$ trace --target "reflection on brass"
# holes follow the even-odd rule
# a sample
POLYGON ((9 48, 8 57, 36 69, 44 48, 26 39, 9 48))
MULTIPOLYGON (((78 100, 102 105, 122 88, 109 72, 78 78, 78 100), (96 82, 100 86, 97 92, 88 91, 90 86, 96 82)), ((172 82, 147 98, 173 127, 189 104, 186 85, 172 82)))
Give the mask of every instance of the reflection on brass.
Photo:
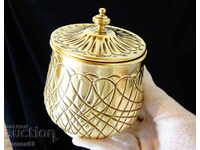
POLYGON ((117 27, 109 26, 110 20, 106 15, 106 10, 103 8, 99 8, 99 14, 92 18, 95 24, 77 24, 69 25, 56 29, 51 36, 50 43, 53 50, 44 92, 44 100, 47 111, 53 122, 57 124, 66 133, 71 136, 76 136, 88 138, 104 138, 120 132, 133 124, 137 117, 137 115, 142 106, 143 94, 142 82, 143 70, 143 64, 142 62, 146 56, 146 47, 144 41, 137 35, 129 31, 117 27))
POLYGON ((99 15, 94 16, 93 18, 93 22, 97 25, 97 30, 95 31, 99 34, 100 34, 104 33, 104 29, 105 25, 109 24, 110 23, 110 19, 105 15, 106 11, 106 9, 104 8, 100 8, 99 11, 99 15))

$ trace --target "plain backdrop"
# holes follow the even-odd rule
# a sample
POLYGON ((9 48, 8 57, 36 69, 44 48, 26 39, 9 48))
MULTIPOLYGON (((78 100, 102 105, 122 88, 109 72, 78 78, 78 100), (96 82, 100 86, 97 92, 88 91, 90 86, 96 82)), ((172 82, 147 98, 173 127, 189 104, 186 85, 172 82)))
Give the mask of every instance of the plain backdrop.
POLYGON ((24 125, 29 128, 45 129, 43 130, 52 129, 55 133, 56 137, 53 143, 51 137, 11 137, 12 142, 34 142, 34 146, 15 147, 16 150, 53 150, 61 148, 64 149, 84 149, 73 146, 69 137, 51 121, 45 109, 43 101, 43 93, 50 56, 52 51, 49 45, 49 40, 51 32, 57 28, 64 25, 76 23, 88 23, 92 22, 92 17, 97 14, 100 7, 105 7, 107 10, 107 14, 111 19, 111 25, 121 27, 129 30, 137 34, 145 40, 148 51, 148 55, 145 63, 148 69, 151 73, 157 85, 163 89, 171 96, 187 109, 195 114, 195 86, 196 83, 195 78, 195 57, 195 27, 195 1, 191 0, 164 0, 160 1, 138 0, 84 0, 80 1, 74 0, 22 0, 18 1, 14 0, 6 0, 5 3, 5 121, 8 127, 8 131, 11 135, 14 129, 12 125, 24 125))

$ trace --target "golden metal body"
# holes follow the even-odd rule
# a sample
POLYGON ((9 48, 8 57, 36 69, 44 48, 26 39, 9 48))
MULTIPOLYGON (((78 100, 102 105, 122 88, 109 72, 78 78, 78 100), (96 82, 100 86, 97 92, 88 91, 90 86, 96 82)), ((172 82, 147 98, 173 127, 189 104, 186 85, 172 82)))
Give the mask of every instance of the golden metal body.
POLYGON ((100 14, 92 18, 95 24, 80 24, 68 25, 57 29, 52 33, 50 43, 53 50, 44 93, 44 100, 47 111, 52 120, 69 135, 90 138, 105 138, 123 130, 133 124, 142 105, 143 95, 142 83, 143 67, 142 62, 146 55, 146 49, 144 41, 140 37, 133 33, 123 29, 106 25, 110 23, 110 19, 104 14, 106 13, 105 9, 99 9, 100 14))

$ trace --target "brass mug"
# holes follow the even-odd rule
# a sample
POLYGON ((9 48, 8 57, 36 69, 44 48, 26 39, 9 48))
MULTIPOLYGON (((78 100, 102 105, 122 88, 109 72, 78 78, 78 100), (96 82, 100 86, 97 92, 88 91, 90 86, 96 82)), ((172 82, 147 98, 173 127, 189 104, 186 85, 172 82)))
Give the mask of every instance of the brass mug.
POLYGON ((53 50, 49 67, 44 93, 44 101, 47 111, 53 122, 57 124, 66 133, 71 136, 76 136, 88 138, 104 138, 118 133, 131 126, 137 118, 137 115, 142 106, 143 96, 142 80, 143 76, 143 61, 147 53, 144 41, 137 35, 129 31, 119 28, 107 25, 110 23, 110 19, 105 15, 105 9, 100 9, 100 14, 94 17, 93 20, 95 24, 77 24, 69 25, 59 28, 52 33, 50 43, 53 50))

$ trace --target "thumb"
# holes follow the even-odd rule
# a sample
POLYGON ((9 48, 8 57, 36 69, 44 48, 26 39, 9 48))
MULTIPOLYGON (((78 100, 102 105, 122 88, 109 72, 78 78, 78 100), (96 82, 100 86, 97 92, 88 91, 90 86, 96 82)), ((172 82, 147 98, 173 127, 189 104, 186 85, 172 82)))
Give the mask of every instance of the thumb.
POLYGON ((154 121, 159 120, 163 118, 170 117, 170 116, 179 117, 186 116, 191 118, 192 116, 194 119, 194 115, 188 111, 179 104, 172 98, 166 94, 163 90, 158 87, 157 87, 152 78, 146 67, 145 66, 144 73, 143 83, 144 89, 144 107, 149 114, 151 115, 154 120, 154 121))
POLYGON ((128 130, 124 130, 122 133, 114 135, 115 136, 105 138, 103 139, 92 139, 80 138, 76 137, 72 139, 73 144, 78 146, 88 148, 92 150, 127 150, 138 150, 140 149, 139 145, 138 140, 132 133, 133 132, 132 129, 126 129, 128 130))

